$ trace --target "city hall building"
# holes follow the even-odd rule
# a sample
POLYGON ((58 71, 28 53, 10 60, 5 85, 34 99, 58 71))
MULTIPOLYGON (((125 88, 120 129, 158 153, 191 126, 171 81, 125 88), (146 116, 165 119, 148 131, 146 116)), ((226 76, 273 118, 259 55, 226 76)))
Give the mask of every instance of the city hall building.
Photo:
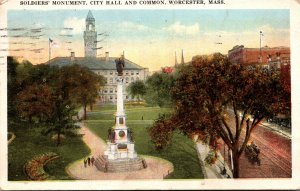
MULTIPOLYGON (((99 75, 105 76, 106 81, 106 85, 99 90, 99 95, 100 101, 105 102, 117 102, 116 91, 117 93, 116 85, 116 81, 117 75, 115 59, 118 57, 110 57, 108 52, 106 52, 104 57, 97 57, 97 32, 95 28, 95 20, 90 10, 86 19, 86 28, 83 35, 84 41, 84 57, 76 57, 75 52, 71 52, 70 56, 64 57, 57 57, 50 60, 50 64, 53 65, 63 66, 72 64, 76 64, 87 67, 92 71, 99 75)), ((124 99, 131 100, 131 98, 126 91, 126 87, 132 82, 139 80, 145 81, 149 74, 149 69, 141 66, 125 58, 124 77, 125 92, 124 93, 124 99)))

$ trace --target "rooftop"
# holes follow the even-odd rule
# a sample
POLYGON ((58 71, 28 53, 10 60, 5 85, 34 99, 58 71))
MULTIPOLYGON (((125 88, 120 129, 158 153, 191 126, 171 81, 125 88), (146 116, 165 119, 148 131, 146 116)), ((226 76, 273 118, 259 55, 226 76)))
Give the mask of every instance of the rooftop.
MULTIPOLYGON (((115 58, 116 59, 118 58, 116 57, 109 57, 106 61, 106 58, 104 57, 96 57, 98 58, 92 57, 73 57, 75 58, 71 60, 71 57, 58 57, 51 59, 50 62, 51 65, 64 66, 73 64, 77 64, 79 65, 88 67, 89 69, 96 70, 115 70, 116 68, 115 58)), ((142 67, 127 59, 125 59, 125 65, 124 69, 127 70, 141 69, 145 69, 146 68, 142 67)))

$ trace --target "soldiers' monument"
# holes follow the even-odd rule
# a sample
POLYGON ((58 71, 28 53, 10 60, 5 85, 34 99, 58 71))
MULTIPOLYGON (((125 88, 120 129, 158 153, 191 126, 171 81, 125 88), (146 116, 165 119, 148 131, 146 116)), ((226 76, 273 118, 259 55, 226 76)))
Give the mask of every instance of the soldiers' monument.
POLYGON ((106 172, 119 172, 139 170, 147 167, 145 160, 139 157, 136 153, 132 137, 132 133, 130 129, 126 125, 126 118, 124 109, 123 94, 123 80, 124 82, 123 74, 123 70, 125 63, 124 56, 120 56, 122 57, 115 60, 118 74, 117 79, 117 110, 115 114, 115 125, 109 130, 108 135, 107 148, 103 156, 98 157, 96 161, 96 167, 100 170, 106 172))

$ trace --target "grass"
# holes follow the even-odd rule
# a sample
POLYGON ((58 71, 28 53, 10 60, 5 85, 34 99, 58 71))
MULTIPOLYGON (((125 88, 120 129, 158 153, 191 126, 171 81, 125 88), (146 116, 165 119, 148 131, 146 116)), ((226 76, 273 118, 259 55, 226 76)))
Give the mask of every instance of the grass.
MULTIPOLYGON (((194 143, 190 139, 183 135, 178 132, 174 133, 172 144, 164 150, 160 151, 155 150, 152 144, 149 136, 147 130, 153 123, 159 114, 172 112, 169 108, 144 107, 140 106, 125 108, 127 117, 127 126, 133 130, 134 134, 135 147, 138 154, 147 155, 158 157, 165 159, 173 163, 174 167, 174 172, 167 178, 174 179, 189 179, 204 178, 202 173, 194 143), (141 120, 141 116, 143 116, 145 120, 141 120)), ((114 111, 111 111, 111 108, 98 106, 97 112, 89 114, 89 120, 86 121, 87 127, 104 140, 107 140, 107 135, 108 129, 114 125, 114 117, 113 115, 114 111)))
POLYGON ((61 157, 48 163, 45 167, 45 171, 55 179, 58 180, 68 180, 72 179, 65 171, 65 167, 70 163, 83 157, 89 154, 90 150, 83 142, 80 137, 76 136, 70 137, 67 136, 61 146, 57 147, 55 142, 51 138, 50 136, 44 136, 40 134, 41 128, 34 128, 27 126, 24 124, 20 124, 20 127, 16 128, 12 130, 15 134, 16 138, 8 147, 8 160, 9 164, 8 171, 8 180, 13 181, 23 180, 27 180, 26 176, 23 172, 23 167, 26 162, 31 159, 35 156, 47 152, 53 152, 57 153, 61 157))
MULTIPOLYGON (((137 106, 126 106, 125 108, 126 116, 127 120, 143 120, 153 120, 157 119, 160 114, 166 113, 170 113, 172 111, 168 108, 151 107, 137 106)), ((97 106, 92 110, 94 111, 88 113, 87 116, 88 120, 114 120, 114 113, 116 112, 116 108, 114 105, 114 107, 110 105, 106 106, 106 105, 101 108, 101 106, 97 106)))

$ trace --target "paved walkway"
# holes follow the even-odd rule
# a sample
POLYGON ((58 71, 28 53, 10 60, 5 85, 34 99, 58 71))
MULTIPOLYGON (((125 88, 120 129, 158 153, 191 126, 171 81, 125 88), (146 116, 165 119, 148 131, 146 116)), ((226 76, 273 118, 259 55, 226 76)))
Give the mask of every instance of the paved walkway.
MULTIPOLYGON (((168 161, 164 160, 160 158, 148 156, 140 156, 145 159, 147 163, 147 168, 137 171, 117 173, 105 173, 100 171, 94 166, 88 166, 86 169, 84 166, 83 159, 77 161, 69 165, 66 170, 68 174, 72 177, 76 179, 89 180, 110 180, 114 179, 118 180, 133 179, 163 179, 167 175, 173 171, 173 165, 168 161)), ((91 150, 91 156, 98 157, 99 155, 103 155, 104 151, 106 147, 106 143, 96 135, 83 125, 82 126, 79 132, 83 134, 83 140, 91 150)))
POLYGON ((15 134, 11 132, 9 132, 7 133, 12 135, 10 139, 8 141, 8 145, 16 138, 15 134))
MULTIPOLYGON (((209 179, 216 179, 231 178, 233 177, 230 168, 226 162, 225 163, 226 174, 223 174, 222 172, 224 168, 224 159, 222 155, 221 155, 219 151, 217 151, 218 157, 215 163, 210 165, 205 163, 205 159, 210 150, 209 146, 201 141, 197 141, 195 142, 201 167, 204 175, 204 178, 209 179)), ((197 140, 197 137, 195 137, 194 140, 197 140)))

